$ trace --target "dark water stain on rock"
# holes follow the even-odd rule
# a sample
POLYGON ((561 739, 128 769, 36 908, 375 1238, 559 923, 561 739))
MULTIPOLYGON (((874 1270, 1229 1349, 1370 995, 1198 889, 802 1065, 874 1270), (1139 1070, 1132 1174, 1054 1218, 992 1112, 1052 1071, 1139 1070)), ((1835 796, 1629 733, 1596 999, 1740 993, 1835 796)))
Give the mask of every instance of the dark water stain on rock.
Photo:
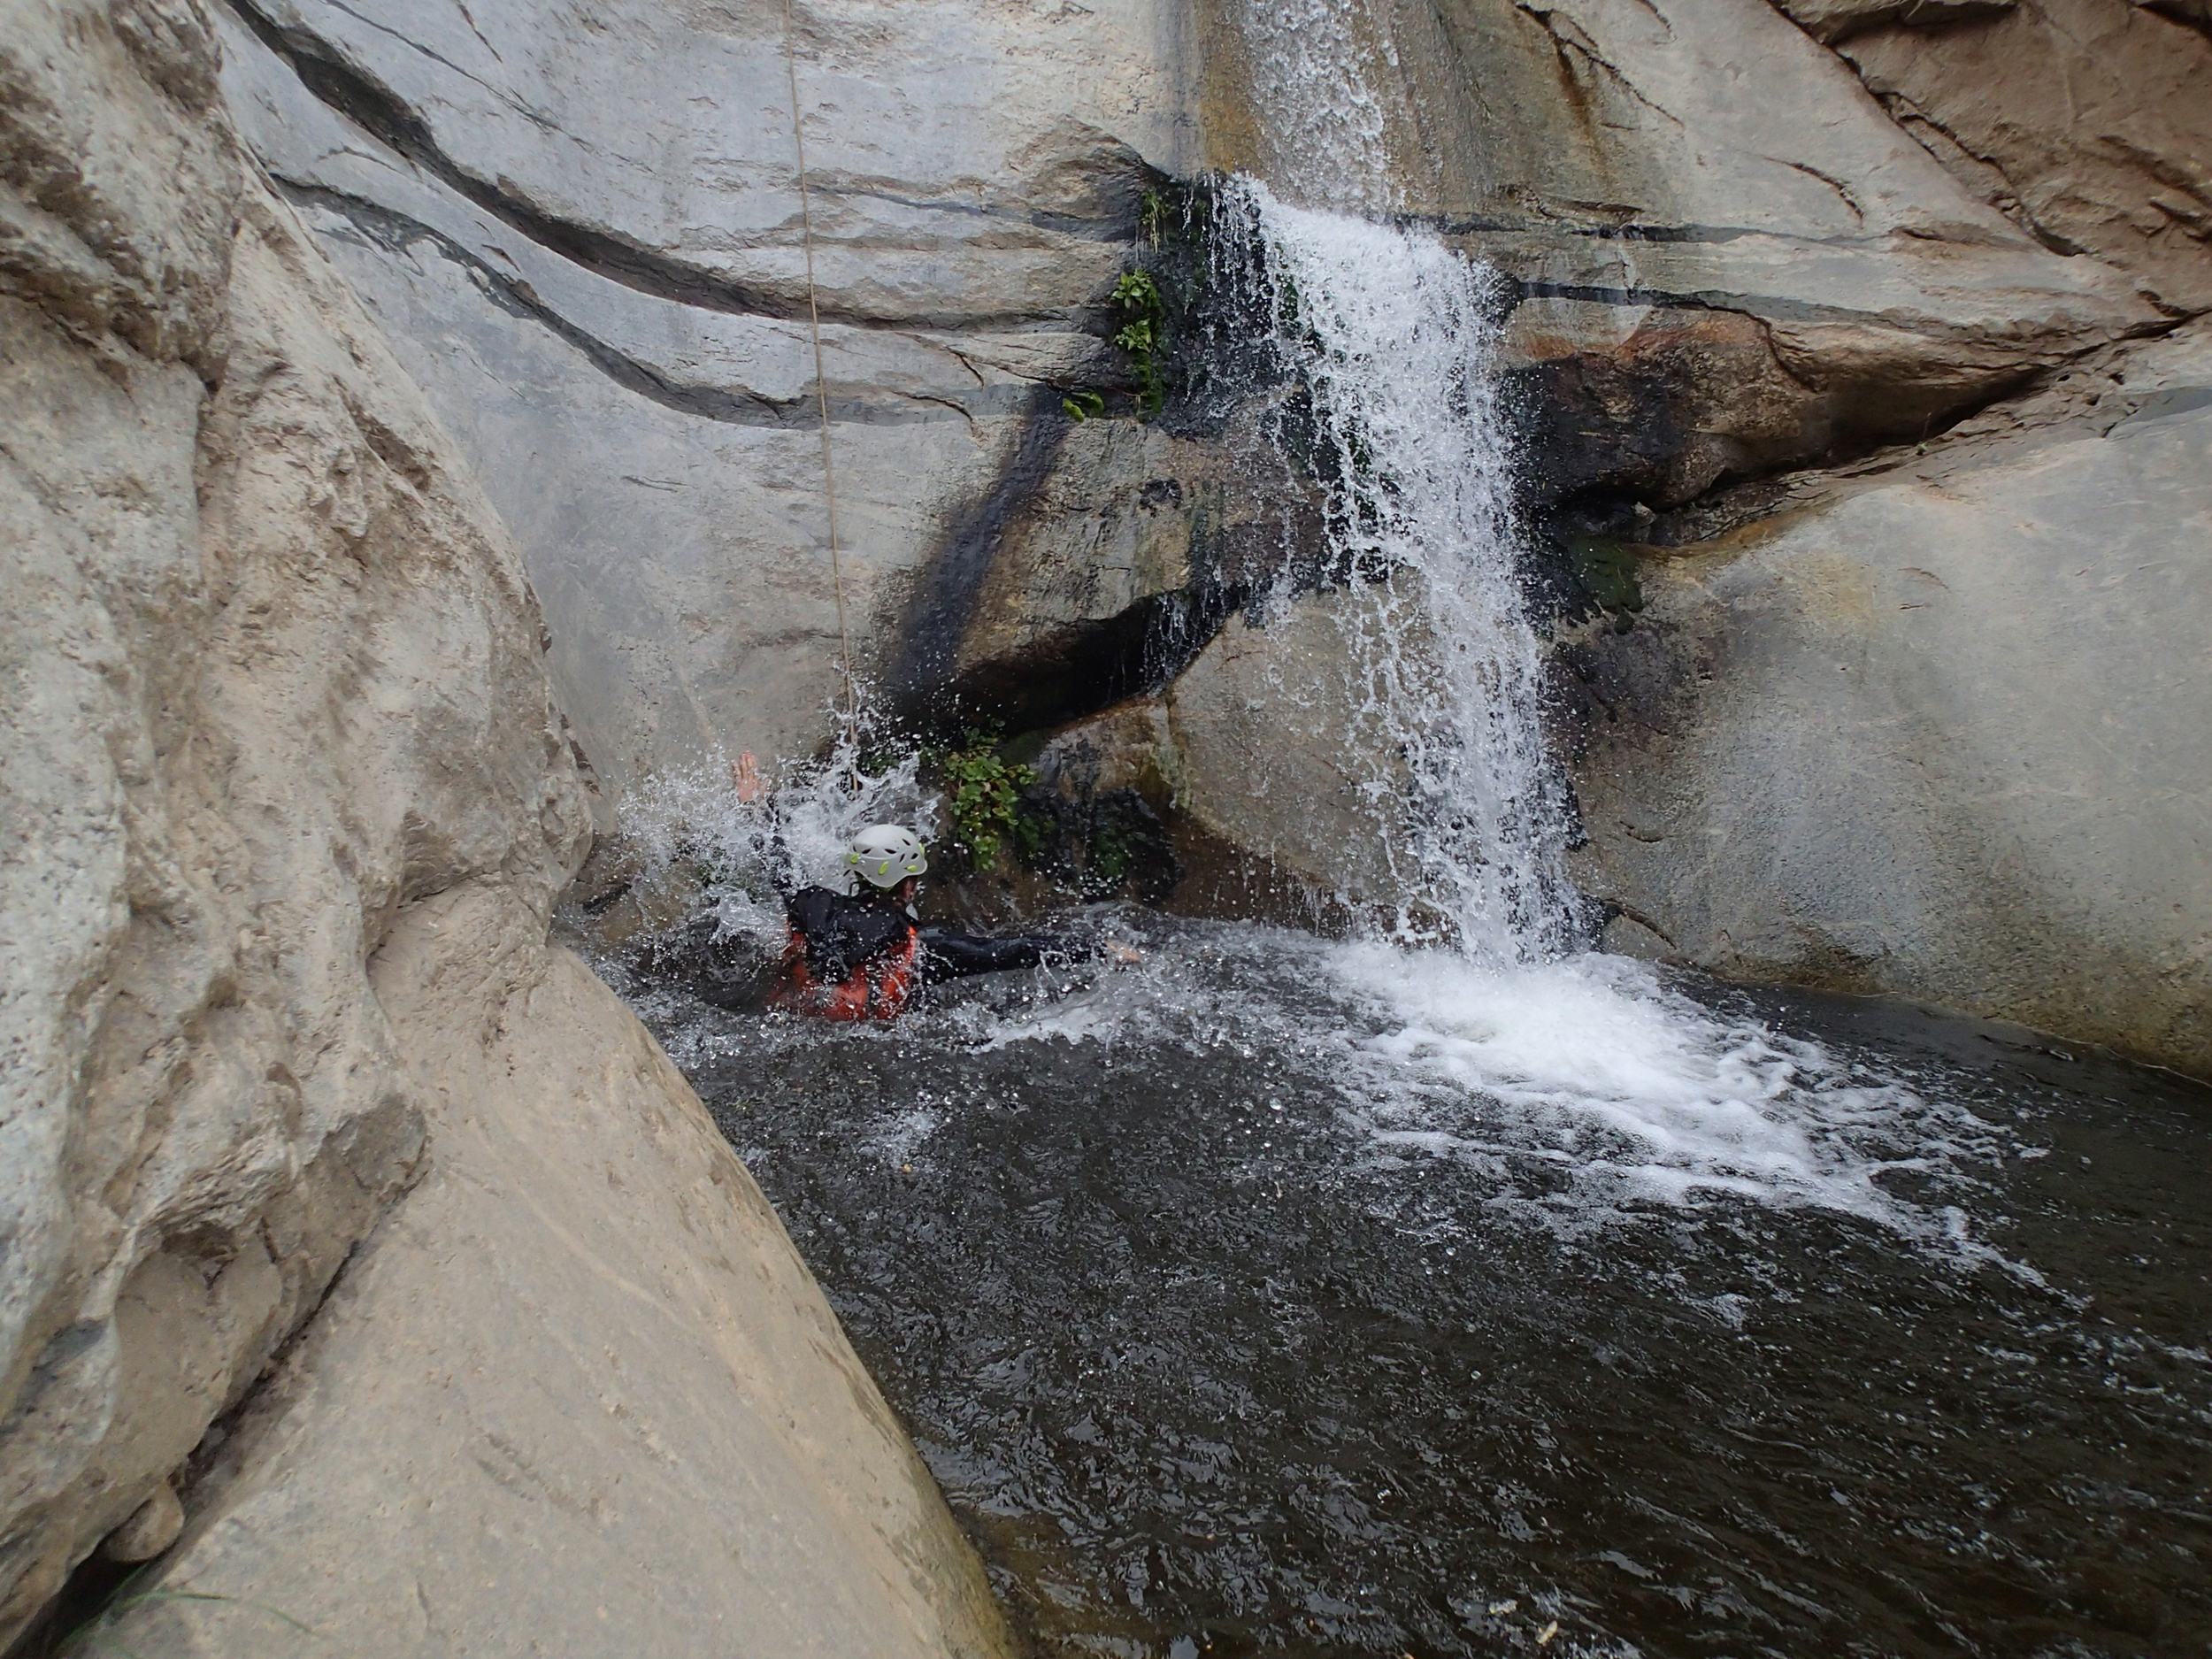
POLYGON ((1033 502, 1054 467, 1072 424, 1055 388, 1033 388, 1020 427, 990 488, 968 507, 949 516, 931 557, 915 583, 895 632, 897 642, 884 687, 895 708, 910 718, 949 719, 961 713, 950 691, 961 641, 972 624, 979 595, 1004 534, 1033 502))

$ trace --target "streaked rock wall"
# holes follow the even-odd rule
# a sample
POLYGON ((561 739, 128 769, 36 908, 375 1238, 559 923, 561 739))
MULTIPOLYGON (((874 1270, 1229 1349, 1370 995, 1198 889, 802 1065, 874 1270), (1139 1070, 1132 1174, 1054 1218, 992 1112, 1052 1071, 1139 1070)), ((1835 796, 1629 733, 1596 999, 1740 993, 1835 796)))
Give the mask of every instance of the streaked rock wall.
MULTIPOLYGON (((843 657, 823 483, 782 4, 614 4, 577 27, 534 4, 407 0, 367 17, 325 0, 237 0, 226 24, 227 81, 257 154, 387 326, 521 542, 555 638, 550 661, 587 750, 614 789, 726 747, 806 752, 825 732, 843 657)), ((795 42, 831 413, 846 622, 857 672, 897 691, 956 644, 919 573, 975 558, 968 541, 1019 514, 1068 426, 1062 388, 1125 381, 1127 365, 1101 340, 1101 305, 1135 241, 1148 168, 1196 165, 1183 88, 1183 8, 1166 0, 1064 8, 803 4, 795 42)))
MULTIPOLYGON (((1177 696, 1164 677, 1223 659, 1263 562, 1294 565, 1314 529, 1307 481, 1240 470, 1252 434, 1229 418, 1138 424, 1104 301, 1117 273, 1148 250, 1144 193, 1168 176, 1248 167, 1291 193, 1425 222, 1500 270, 1536 562, 1564 626, 1621 597, 1577 567, 1590 554, 1644 572, 1655 607, 1697 558, 1756 544, 1777 570, 1794 557, 1792 525, 1910 466, 1965 422, 1989 456, 2068 378, 2201 314, 2212 283, 2212 42, 2194 0, 1971 0, 1900 7, 1887 0, 1378 0, 1358 6, 1135 0, 1079 7, 801 4, 795 53, 811 165, 853 657, 891 702, 1027 726, 1136 729, 1126 699, 1177 696), (1078 424, 1062 398, 1102 390, 1104 417, 1078 424), (1351 101, 1301 101, 1317 76, 1356 88, 1351 101)), ((408 0, 366 19, 326 0, 234 0, 230 81, 259 156, 386 324, 516 530, 549 614, 553 669, 611 793, 725 747, 803 754, 823 741, 842 652, 829 572, 780 4, 616 9, 588 30, 524 0, 489 8, 408 0)), ((1724 949, 1685 921, 1679 951, 1724 971, 1887 988, 2076 1030, 2077 954, 2019 908, 1937 860, 1917 879, 1919 933, 1999 941, 1906 970, 1904 944, 1724 949)), ((1618 780, 1583 774, 1601 892, 1640 914, 1798 913, 1795 888, 1738 870, 1726 894, 1647 860, 1603 812, 1618 780)), ((1717 822, 1757 810, 1753 776, 1697 757, 1756 746, 1736 723, 1759 704, 1703 702, 1669 718, 1713 724, 1709 741, 1643 753, 1648 787, 1717 822)), ((1203 779, 1210 806, 1177 831, 1225 867, 1259 869, 1280 839, 1258 771, 1203 779)), ((2092 516, 2147 535, 2193 510, 2164 490, 2124 501, 2084 474, 2092 516)), ((2020 515, 1993 498, 1972 528, 1907 514, 1885 534, 2000 549, 2020 515)), ((1773 749, 1758 788, 1821 797, 1811 742, 1773 749)), ((1877 884, 1899 843, 1871 826, 1822 855, 1877 884)), ((2149 689, 2116 672, 2093 690, 2113 724, 2178 734, 2135 706, 2149 689)), ((2124 909, 2146 893, 2092 858, 2066 867, 2124 909)), ((2109 778, 2119 817, 2160 822, 2144 782, 2109 778)), ((2006 657, 1979 708, 2031 709, 2006 657)), ((2023 534, 2066 540, 2074 511, 2053 500, 2023 534)), ((1601 682, 1636 635, 1570 657, 1601 682)), ((1966 707, 1953 699, 1912 713, 1939 726, 1966 707)), ((2176 941, 2151 929, 2141 971, 2176 941)))

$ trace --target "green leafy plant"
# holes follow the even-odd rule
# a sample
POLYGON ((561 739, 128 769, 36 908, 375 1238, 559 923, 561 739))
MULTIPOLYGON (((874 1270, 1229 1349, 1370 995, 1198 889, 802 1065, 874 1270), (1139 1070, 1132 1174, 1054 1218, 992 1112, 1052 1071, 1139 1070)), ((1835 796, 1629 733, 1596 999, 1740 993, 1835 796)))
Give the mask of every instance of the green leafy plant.
POLYGON ((1071 392, 1063 397, 1061 403, 1063 410, 1073 419, 1079 421, 1102 414, 1106 406, 1103 395, 1094 390, 1084 389, 1071 392))
POLYGON ((936 752, 931 761, 947 789, 954 836, 978 870, 994 866, 1010 839, 1026 845, 1041 837, 1020 806, 1021 791, 1038 781, 1034 770, 1025 764, 1007 763, 1000 752, 998 732, 969 729, 958 747, 936 752))
POLYGON ((1158 358, 1165 338, 1166 309, 1152 274, 1141 269, 1125 273, 1119 279, 1110 299, 1110 306, 1123 323, 1112 339, 1134 362, 1141 388, 1138 402, 1140 414, 1156 414, 1165 400, 1158 358))
POLYGON ((1565 542, 1584 586, 1598 607, 1612 614, 1615 630, 1625 634, 1632 626, 1632 616, 1644 609, 1635 555, 1618 541, 1597 537, 1572 537, 1565 542))
POLYGON ((1140 232, 1149 247, 1157 250, 1162 243, 1169 206, 1166 197, 1157 188, 1148 188, 1142 195, 1140 216, 1140 232))
POLYGON ((1125 827, 1119 819, 1110 818, 1099 825, 1092 839, 1090 869, 1094 884, 1104 889, 1110 890, 1119 886, 1132 864, 1134 851, 1125 827))

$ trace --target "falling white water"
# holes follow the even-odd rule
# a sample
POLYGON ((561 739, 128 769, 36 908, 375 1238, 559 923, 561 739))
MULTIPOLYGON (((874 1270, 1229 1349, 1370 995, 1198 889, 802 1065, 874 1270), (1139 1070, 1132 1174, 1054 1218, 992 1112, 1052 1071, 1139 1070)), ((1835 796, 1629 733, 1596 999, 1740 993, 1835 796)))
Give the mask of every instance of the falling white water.
POLYGON ((1268 336, 1278 444, 1324 496, 1323 580, 1341 638, 1348 696, 1290 698, 1348 710, 1334 763, 1356 770, 1402 904, 1401 936, 1421 934, 1420 911, 1440 912, 1457 950, 1410 952, 1379 941, 1328 947, 1333 988, 1359 1006, 1333 1071, 1376 1152, 1538 1160, 1571 1171, 1570 1207, 1586 1219, 1618 1215, 1623 1202, 1687 1203, 1718 1195, 1842 1210, 1974 1255, 1962 1212, 1901 1204, 1878 1177, 1946 1168, 1988 1133, 1970 1111, 1928 1101, 1899 1081, 1848 1077, 1820 1045, 1786 1040, 1755 1020, 1716 1016, 1670 990, 1644 965, 1576 951, 1587 933, 1564 864, 1572 807, 1543 732, 1543 653, 1521 595, 1512 439, 1498 396, 1501 287, 1494 273, 1404 220, 1372 70, 1388 66, 1389 31, 1357 0, 1248 0, 1242 17, 1267 125, 1268 182, 1233 177, 1217 196, 1214 276, 1237 313, 1268 336))
POLYGON ((1392 170, 1386 110, 1364 66, 1395 67, 1392 35, 1361 0, 1247 0, 1239 9, 1240 27, 1249 58, 1253 104, 1263 118, 1265 175, 1286 197, 1303 204, 1350 211, 1384 211, 1399 205, 1399 193, 1392 170))
POLYGON ((1463 950, 1493 965, 1550 958, 1572 943, 1575 900, 1563 868, 1568 815, 1563 787, 1547 752, 1540 716, 1541 656, 1518 586, 1510 443, 1496 396, 1497 297, 1492 274, 1427 234, 1279 202, 1264 186, 1240 177, 1225 182, 1215 219, 1223 272, 1258 290, 1241 298, 1241 314, 1271 319, 1279 378, 1306 393, 1280 434, 1324 491, 1325 577, 1351 596, 1329 609, 1342 633, 1350 714, 1340 764, 1363 770, 1362 793, 1378 805, 1402 799, 1405 810, 1374 814, 1397 896, 1441 915, 1463 950))
MULTIPOLYGON (((1155 939, 1142 968, 961 988, 908 1018, 896 1034, 745 1027, 728 1042, 849 1043, 865 1034, 945 1056, 956 1081, 975 1052, 1030 1046, 1048 1072, 1065 1046, 1155 1051, 1171 1088, 1179 1051, 1218 1048, 1294 1057, 1292 1069, 1341 1102, 1340 1121, 1376 1168, 1434 1156, 1486 1171, 1496 1187, 1486 1201, 1568 1236, 1676 1206, 1743 1202, 1846 1212, 1974 1261, 1986 1258, 1954 1199, 1971 1187, 1973 1167, 2022 1152, 1970 1111, 1741 1015, 1699 1007, 1645 964, 1574 951, 1586 933, 1563 864, 1571 808, 1542 732, 1542 651, 1520 596, 1511 442, 1496 390, 1500 296, 1494 274, 1422 230, 1361 215, 1396 210, 1382 110, 1358 70, 1386 51, 1366 6, 1324 0, 1250 0, 1245 24, 1271 114, 1271 181, 1224 180, 1210 226, 1217 311, 1240 321, 1225 358, 1260 371, 1244 390, 1271 410, 1274 442, 1321 498, 1322 547, 1300 549, 1253 613, 1264 630, 1300 604, 1339 630, 1272 681, 1281 726, 1348 779, 1397 905, 1395 937, 1324 942, 1263 928, 1194 925, 1155 939)), ((739 803, 723 765, 670 781, 632 818, 653 875, 703 891, 719 933, 780 941, 780 885, 824 879, 852 830, 879 818, 926 824, 935 813, 909 761, 864 772, 848 749, 826 764, 786 768, 766 805, 739 803)), ((952 1088, 887 1104, 876 1149, 903 1167, 959 1108, 952 1088)), ((1131 915, 1116 924, 1141 941, 1148 924, 1131 915)), ((1271 757, 1253 754, 1257 790, 1271 757)), ((725 1041, 707 1025, 684 1041, 725 1041)))

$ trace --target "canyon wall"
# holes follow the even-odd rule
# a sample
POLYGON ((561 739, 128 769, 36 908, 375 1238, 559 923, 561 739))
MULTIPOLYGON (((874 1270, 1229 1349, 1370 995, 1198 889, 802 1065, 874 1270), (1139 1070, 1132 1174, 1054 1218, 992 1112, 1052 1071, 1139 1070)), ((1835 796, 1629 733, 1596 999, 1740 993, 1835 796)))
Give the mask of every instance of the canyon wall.
POLYGON ((1133 264, 1194 282, 1182 181, 1212 166, 1278 173, 1333 145, 1356 162, 1320 195, 1424 223, 1499 269, 1532 552, 1607 942, 1741 975, 1920 996, 2212 1073, 2212 693, 2197 664, 2212 617, 2212 99, 2202 7, 2102 0, 1398 0, 1377 5, 814 4, 663 7, 271 0, 25 0, 0 37, 0 501, 16 595, 6 626, 5 1189, 0 1271, 0 1640, 25 1628, 96 1547, 215 1600, 142 1603, 120 1636, 168 1651, 273 1652, 291 1624, 368 1631, 362 1651, 692 1650, 741 1624, 761 1650, 989 1654, 1005 1642, 972 1557, 756 1190, 642 1030, 545 934, 549 910, 630 788, 725 749, 813 750, 850 663, 890 707, 1012 724, 1071 819, 1159 837, 1153 895, 1190 909, 1341 918, 1320 895, 1373 896, 1325 710, 1270 700, 1345 636, 1315 619, 1363 603, 1304 568, 1317 530, 1312 480, 1255 456, 1256 399, 1153 401, 1111 294, 1133 264), (1353 76, 1370 96, 1344 129, 1293 122, 1290 71, 1353 76), (806 269, 814 261, 841 531, 832 559, 806 269), (796 191, 794 80, 814 189, 796 191), (1248 603, 1286 568, 1307 592, 1248 603))
POLYGON ((766 1651, 995 1653, 1003 1641, 973 1558, 770 1212, 687 1087, 620 1004, 546 938, 547 913, 589 848, 591 786, 546 674, 544 626, 516 548, 359 302, 237 141, 221 97, 214 27, 195 0, 39 0, 11 8, 0 40, 0 504, 12 601, 0 636, 8 844, 0 869, 6 1064, 0 1145, 0 1644, 23 1632, 96 1547, 118 1564, 171 1553, 127 1643, 139 1652, 296 1652, 299 1625, 349 1632, 349 1651, 700 1651, 743 1620, 766 1651), (676 1539, 707 1553, 670 1593, 676 1539), (492 1594, 495 1569, 531 1578, 492 1594))
POLYGON ((855 672, 894 696, 935 680, 990 540, 1026 505, 1071 426, 1061 388, 1126 380, 1127 367, 1101 337, 1102 303, 1139 232, 1148 168, 1199 165, 1182 76, 1187 30, 1178 0, 1126 0, 1097 7, 803 4, 788 43, 781 4, 598 5, 586 22, 533 4, 388 4, 372 18, 325 0, 238 0, 226 15, 227 81, 257 153, 389 331, 524 547, 554 635, 549 662, 588 752, 613 790, 722 749, 806 753, 823 732, 849 645, 855 672), (833 432, 840 551, 833 566, 809 318, 808 240, 795 179, 794 70, 810 169, 811 250, 833 432))
POLYGON ((2212 304, 2212 52, 2200 20, 2103 0, 1907 8, 1786 4, 1439 9, 1478 105, 1473 158, 1438 144, 1417 150, 1443 217, 1468 214, 1465 240, 1520 280, 1513 317, 1532 521, 1550 553, 1603 572, 1564 627, 1561 709, 1585 815, 1580 881, 1611 917, 1609 943, 1744 978, 1901 995, 2036 1025, 2212 1074, 2212 856, 2206 741, 2212 694, 2188 644, 2212 626, 2212 428, 2200 318, 2212 304))
MULTIPOLYGON (((2212 293, 2212 47, 2198 14, 2098 0, 1930 6, 1453 0, 1329 12, 1220 4, 1207 14, 1209 158, 1342 196, 1363 157, 1386 158, 1364 202, 1425 221, 1507 278, 1506 343, 1540 610, 1558 636, 1555 717, 1583 808, 1576 872, 1610 948, 1698 964, 1730 976, 1903 995, 2035 1025, 2212 1075, 2212 689, 2190 644, 2212 626, 2212 431, 2201 323, 2212 293), (1323 73, 1288 36, 1316 37, 1369 95, 1337 128, 1281 117, 1286 72, 1323 73)), ((1356 891, 1360 859, 1311 844, 1344 784, 1294 711, 1240 733, 1248 782, 1202 774, 1225 757, 1171 717, 1247 647, 1233 627, 1141 721, 1110 710, 1045 748, 1062 793, 1135 788, 1165 818, 1187 872, 1178 902, 1251 910, 1271 884, 1356 891), (1271 857, 1273 879, 1220 881, 1222 833, 1271 857)))
POLYGON ((2212 718, 2201 660, 2212 601, 2212 342, 2201 322, 2166 340, 2117 351, 1909 460, 1824 488, 1816 499, 1709 541, 1647 553, 1643 612, 1627 634, 1594 627, 1569 648, 1583 720, 1582 801, 1591 832, 1584 887, 1621 909, 1608 933, 1617 949, 1694 959, 1744 979, 1790 979, 1973 1008, 2212 1076, 2212 718))
MULTIPOLYGON (((2212 303, 2212 44, 2196 12, 2108 0, 1996 0, 1903 7, 1878 0, 1380 0, 1363 7, 1125 0, 1091 7, 835 4, 770 5, 600 9, 573 26, 527 4, 468 9, 418 0, 365 17, 323 0, 240 0, 224 14, 231 94, 272 176, 385 324, 516 531, 550 620, 552 669, 609 794, 737 748, 795 756, 822 742, 848 657, 882 706, 946 722, 1002 720, 1046 757, 1068 823, 1137 811, 1164 849, 1142 888, 1184 909, 1319 916, 1369 856, 1325 846, 1345 784, 1298 723, 1247 732, 1225 777, 1205 710, 1249 660, 1250 596, 1311 549, 1312 480, 1253 465, 1255 411, 1178 403, 1142 418, 1143 364, 1113 346, 1117 274, 1141 265, 1200 288, 1178 182, 1209 168, 1250 168, 1294 195, 1425 223, 1501 273, 1535 580, 1563 641, 1558 718, 1585 804, 1583 876, 1621 945, 1740 973, 1910 995, 2058 1027, 2201 1068, 2206 935, 2190 904, 2154 906, 2124 871, 2162 861, 2201 891, 2204 849, 2162 839, 2192 756, 2169 743, 2200 711, 2187 685, 2098 680, 2101 718, 2153 744, 2144 769, 2109 776, 2037 708, 2032 654, 1997 654, 1971 705, 2096 785, 2108 858, 2075 849, 1964 879, 1955 832, 2011 834, 1961 782, 1972 768, 1909 762, 1956 706, 1897 686, 1924 735, 1885 749, 1877 711, 1847 717, 1905 772, 1839 802, 1813 776, 1818 744, 1768 742, 1787 696, 1684 697, 1746 610, 1725 605, 1686 632, 1674 585, 1789 523, 1857 546, 1862 486, 1968 441, 1997 456, 2070 375, 2192 373, 2162 342, 2212 303), (1818 799, 1855 829, 1803 857, 1857 871, 1857 886, 1799 874, 1796 857, 1689 853, 1778 799, 1818 799), (810 223, 841 533, 832 561, 805 298, 810 223), (1670 803, 1671 862, 1628 806, 1655 793, 1670 803), (2033 919, 2064 912, 2105 942, 2087 956, 2033 919), (809 143, 812 213, 797 191, 794 115, 809 143), (1912 902, 1869 907, 1902 857, 1912 902), (1283 803, 1317 801, 1325 821, 1289 823, 1283 803), (2158 1016, 2125 1011, 2154 980, 2158 1016), (1756 748, 1769 769, 1717 764, 1756 748)), ((2187 566, 2197 500, 2172 471, 2124 502, 2101 483, 2033 534, 2128 514, 2187 566)), ((2030 583, 2011 625, 2094 654, 2123 644, 2068 630, 2068 594, 2030 583)), ((1869 649, 1929 650, 1925 607, 1866 619, 1869 649)), ((1932 568, 1928 521, 1897 519, 1894 568, 1932 568)), ((1993 497, 1975 534, 1999 549, 2021 515, 1993 497)), ((2193 618, 2206 584, 2182 579, 2165 603, 2193 618)))

